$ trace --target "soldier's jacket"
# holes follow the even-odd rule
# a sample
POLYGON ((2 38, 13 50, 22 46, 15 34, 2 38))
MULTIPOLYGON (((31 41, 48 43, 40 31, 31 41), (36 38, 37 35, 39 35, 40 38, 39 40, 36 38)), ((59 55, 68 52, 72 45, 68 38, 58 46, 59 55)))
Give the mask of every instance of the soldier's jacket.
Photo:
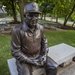
POLYGON ((41 25, 37 24, 36 28, 33 33, 31 30, 30 28, 29 30, 29 28, 26 24, 25 22, 23 25, 19 27, 14 29, 12 33, 11 47, 11 51, 13 56, 20 61, 25 61, 26 57, 27 57, 35 59, 40 55, 45 55, 46 50, 47 46, 47 41, 44 34, 43 27, 41 25))

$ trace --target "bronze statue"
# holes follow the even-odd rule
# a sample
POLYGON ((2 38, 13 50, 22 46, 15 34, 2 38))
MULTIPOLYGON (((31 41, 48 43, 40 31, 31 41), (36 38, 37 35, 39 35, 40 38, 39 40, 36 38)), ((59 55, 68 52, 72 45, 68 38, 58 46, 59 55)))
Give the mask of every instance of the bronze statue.
POLYGON ((41 12, 39 11, 38 4, 34 2, 32 2, 28 3, 26 6, 25 4, 24 13, 24 21, 23 25, 22 25, 19 27, 14 29, 12 33, 11 49, 12 55, 16 58, 16 62, 18 73, 18 75, 32 75, 33 67, 38 68, 44 67, 46 71, 46 75, 56 75, 57 71, 57 69, 54 62, 50 60, 47 56, 47 40, 44 34, 44 31, 43 26, 42 26, 37 23, 39 15, 41 12))

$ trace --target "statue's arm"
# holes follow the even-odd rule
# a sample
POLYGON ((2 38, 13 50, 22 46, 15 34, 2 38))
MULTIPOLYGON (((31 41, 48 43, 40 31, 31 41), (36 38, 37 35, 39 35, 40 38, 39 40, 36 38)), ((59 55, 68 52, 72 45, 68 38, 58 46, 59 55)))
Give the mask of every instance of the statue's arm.
POLYGON ((42 57, 43 56, 47 54, 48 47, 47 40, 44 34, 43 35, 41 45, 42 45, 41 52, 42 57))
POLYGON ((21 50, 21 44, 20 35, 19 31, 15 29, 15 31, 14 29, 12 33, 11 46, 11 52, 14 57, 21 62, 31 62, 31 60, 27 58, 29 57, 25 56, 21 50))
POLYGON ((44 62, 45 60, 46 62, 46 58, 48 51, 48 43, 44 33, 44 29, 42 27, 42 32, 41 45, 41 50, 40 55, 44 62))

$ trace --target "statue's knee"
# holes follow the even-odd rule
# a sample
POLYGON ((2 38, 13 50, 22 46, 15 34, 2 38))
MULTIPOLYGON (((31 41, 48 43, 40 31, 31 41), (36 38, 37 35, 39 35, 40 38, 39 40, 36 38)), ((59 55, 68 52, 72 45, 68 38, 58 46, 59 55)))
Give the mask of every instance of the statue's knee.
POLYGON ((46 63, 45 69, 46 67, 46 75, 56 75, 57 73, 57 67, 56 67, 50 63, 46 63))
POLYGON ((55 67, 47 67, 46 70, 49 71, 53 71, 57 72, 57 68, 55 67))

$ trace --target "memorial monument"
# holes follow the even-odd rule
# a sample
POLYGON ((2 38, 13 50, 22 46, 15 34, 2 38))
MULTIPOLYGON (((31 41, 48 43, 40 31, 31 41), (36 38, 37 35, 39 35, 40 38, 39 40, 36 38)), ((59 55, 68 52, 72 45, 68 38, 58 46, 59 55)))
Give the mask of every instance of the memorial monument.
POLYGON ((6 21, 7 13, 5 10, 5 5, 4 7, 0 1, 0 32, 2 33, 4 30, 5 26, 8 26, 6 25, 7 23, 7 19, 6 21))
MULTIPOLYGON (((39 14, 42 12, 39 11, 38 4, 34 2, 29 2, 31 3, 26 4, 24 8, 24 23, 19 27, 14 29, 12 33, 11 47, 11 51, 12 55, 16 58, 16 63, 17 67, 18 75, 33 75, 34 71, 38 70, 40 68, 44 68, 46 72, 46 75, 56 75, 57 73, 57 67, 56 63, 54 63, 49 57, 48 59, 47 52, 48 48, 47 47, 47 40, 44 34, 44 30, 42 26, 37 23, 38 21, 39 14)), ((44 75, 43 73, 42 75, 44 75)))
POLYGON ((0 1, 0 18, 5 18, 7 16, 7 12, 5 10, 5 5, 4 7, 0 1))

